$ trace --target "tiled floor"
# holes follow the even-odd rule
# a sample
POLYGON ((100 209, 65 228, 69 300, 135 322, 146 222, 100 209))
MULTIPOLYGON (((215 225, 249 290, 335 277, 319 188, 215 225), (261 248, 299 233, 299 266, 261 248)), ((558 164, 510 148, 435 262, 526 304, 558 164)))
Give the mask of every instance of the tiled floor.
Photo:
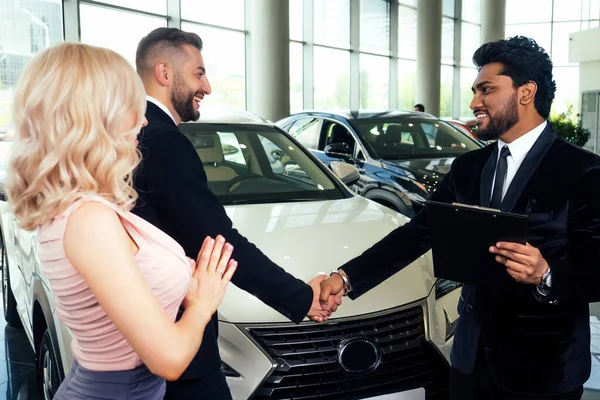
MULTIPOLYGON (((27 338, 25 334, 21 328, 13 328, 6 326, 3 316, 0 316, 0 338, 1 342, 0 351, 0 400, 41 400, 41 396, 37 387, 35 369, 35 357, 27 338)), ((585 386, 585 392, 581 400, 600 400, 600 304, 592 306, 592 314, 590 322, 592 337, 591 347, 592 355, 592 373, 590 379, 585 386)), ((0 310, 2 305, 0 296, 0 310)))

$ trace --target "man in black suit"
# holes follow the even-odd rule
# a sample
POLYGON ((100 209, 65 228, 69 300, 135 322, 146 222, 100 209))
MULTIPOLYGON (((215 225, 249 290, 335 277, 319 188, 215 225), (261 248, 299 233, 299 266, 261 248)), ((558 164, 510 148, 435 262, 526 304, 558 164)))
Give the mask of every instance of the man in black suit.
MULTIPOLYGON (((478 136, 487 140, 499 139, 485 148, 464 154, 455 160, 448 175, 432 195, 433 201, 495 207, 503 211, 528 214, 527 244, 500 242, 488 249, 511 277, 506 286, 464 286, 458 308, 460 314, 451 356, 450 399, 579 399, 591 368, 589 314, 588 302, 597 301, 600 288, 600 158, 556 136, 547 121, 555 91, 551 62, 546 52, 531 39, 517 37, 482 45, 472 58, 480 70, 473 86, 474 97, 471 105, 478 122, 478 136)), ((395 230, 360 256, 348 262, 322 284, 321 297, 347 290, 351 299, 360 296, 400 270, 431 248, 431 233, 426 208, 403 227, 395 230)), ((458 257, 469 250, 468 244, 456 250, 458 257)))
MULTIPOLYGON (((177 128, 178 123, 199 119, 199 102, 211 92, 201 52, 202 42, 198 35, 173 28, 160 28, 151 32, 139 43, 136 55, 136 67, 145 87, 148 101, 146 115, 149 124, 142 131, 139 146, 143 160, 136 173, 134 182, 139 198, 133 211, 164 231, 180 243, 188 256, 195 259, 204 237, 222 235, 234 246, 233 258, 239 263, 232 283, 252 294, 297 324, 307 316, 316 321, 326 320, 331 311, 322 309, 319 302, 320 283, 326 276, 317 277, 307 284, 295 278, 274 263, 235 229, 218 199, 207 186, 207 178, 202 162, 190 141, 177 128)), ((217 343, 217 314, 206 328, 200 350, 180 380, 168 383, 165 399, 208 399, 213 400, 232 399, 223 374, 217 343)), ((339 297, 331 296, 329 305, 333 311, 341 301, 339 297)))

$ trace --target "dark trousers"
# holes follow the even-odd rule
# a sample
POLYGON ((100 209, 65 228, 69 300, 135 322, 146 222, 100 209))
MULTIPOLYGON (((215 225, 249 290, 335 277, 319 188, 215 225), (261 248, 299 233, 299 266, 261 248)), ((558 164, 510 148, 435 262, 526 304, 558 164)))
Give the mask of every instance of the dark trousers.
POLYGON ((204 376, 200 379, 182 379, 172 382, 167 382, 166 394, 163 400, 232 400, 232 396, 223 373, 219 370, 213 374, 204 376))
POLYGON ((571 392, 552 396, 544 396, 542 397, 518 394, 506 391, 502 389, 496 384, 491 375, 484 355, 483 346, 480 344, 477 355, 476 363, 472 375, 466 375, 457 370, 452 368, 450 376, 450 400, 554 400, 580 400, 583 393, 583 386, 571 392))

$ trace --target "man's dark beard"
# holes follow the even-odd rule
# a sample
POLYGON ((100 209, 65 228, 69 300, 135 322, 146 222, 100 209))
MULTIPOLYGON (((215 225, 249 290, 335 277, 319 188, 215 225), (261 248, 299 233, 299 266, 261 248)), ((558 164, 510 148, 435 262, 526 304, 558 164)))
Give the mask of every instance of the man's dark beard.
POLYGON ((509 102, 504 109, 493 118, 488 114, 489 121, 486 128, 478 128, 476 135, 483 140, 495 140, 499 138, 516 124, 519 120, 517 100, 517 94, 515 93, 511 98, 509 102))
POLYGON ((200 115, 199 111, 194 109, 194 102, 195 92, 189 93, 186 89, 186 85, 180 77, 175 75, 174 89, 171 96, 172 103, 175 110, 180 117, 182 122, 195 121, 199 119, 200 115))

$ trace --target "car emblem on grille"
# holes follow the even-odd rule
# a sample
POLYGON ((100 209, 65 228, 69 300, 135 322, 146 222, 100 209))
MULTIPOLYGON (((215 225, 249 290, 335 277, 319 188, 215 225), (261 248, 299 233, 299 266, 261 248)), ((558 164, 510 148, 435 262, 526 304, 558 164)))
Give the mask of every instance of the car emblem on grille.
POLYGON ((361 336, 351 336, 342 340, 338 346, 338 354, 337 359, 340 366, 343 370, 351 374, 367 374, 373 372, 380 364, 382 356, 382 351, 378 344, 373 340, 367 337, 361 336))

